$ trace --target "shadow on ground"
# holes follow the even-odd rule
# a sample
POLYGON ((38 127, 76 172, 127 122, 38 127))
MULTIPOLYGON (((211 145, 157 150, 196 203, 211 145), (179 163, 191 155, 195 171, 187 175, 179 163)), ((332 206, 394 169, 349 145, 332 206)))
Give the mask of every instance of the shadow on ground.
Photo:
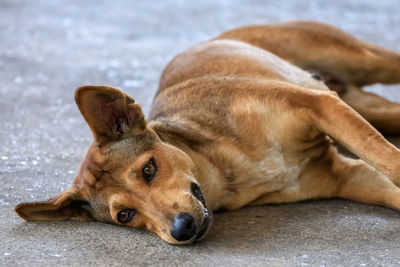
POLYGON ((399 214, 389 209, 359 204, 341 200, 307 202, 294 204, 247 208, 236 212, 217 213, 213 227, 208 237, 203 241, 190 246, 170 246, 154 235, 144 231, 136 230, 99 223, 62 222, 54 223, 18 223, 10 230, 5 238, 22 247, 13 250, 13 256, 21 263, 42 265, 50 262, 67 263, 82 262, 86 264, 127 264, 132 265, 149 263, 170 264, 200 264, 209 265, 230 264, 251 265, 255 264, 298 265, 308 264, 312 266, 333 263, 341 264, 345 262, 351 264, 373 263, 386 265, 398 260, 397 255, 393 255, 399 237, 397 222, 400 218, 399 214))

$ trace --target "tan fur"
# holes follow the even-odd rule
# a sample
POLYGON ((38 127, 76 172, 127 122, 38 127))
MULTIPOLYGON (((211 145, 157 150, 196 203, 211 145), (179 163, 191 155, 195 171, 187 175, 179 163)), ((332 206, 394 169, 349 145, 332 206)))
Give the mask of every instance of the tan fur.
POLYGON ((76 89, 76 99, 79 109, 92 130, 95 141, 90 148, 71 189, 48 202, 19 204, 15 210, 25 220, 97 220, 118 224, 118 213, 125 209, 136 210, 136 215, 126 226, 149 229, 169 243, 186 244, 202 237, 200 232, 208 228, 208 210, 237 209, 243 206, 297 201, 309 199, 339 197, 400 209, 400 151, 386 140, 366 120, 386 133, 400 134, 400 105, 361 91, 361 86, 374 83, 400 83, 400 55, 361 41, 331 26, 313 22, 293 22, 275 25, 251 26, 229 31, 212 40, 197 45, 173 59, 164 70, 148 121, 144 119, 140 106, 131 98, 119 90, 106 86, 86 86, 76 89), (192 214, 197 234, 184 241, 176 240, 171 229, 182 212, 192 214), (153 158, 157 164, 157 173, 153 180, 147 181, 143 175, 144 166, 153 158), (356 160, 339 155, 333 144, 333 139, 361 158, 356 160), (206 200, 206 204, 194 193, 193 184, 199 184, 206 200), (314 79, 308 71, 319 74, 322 80, 314 79))

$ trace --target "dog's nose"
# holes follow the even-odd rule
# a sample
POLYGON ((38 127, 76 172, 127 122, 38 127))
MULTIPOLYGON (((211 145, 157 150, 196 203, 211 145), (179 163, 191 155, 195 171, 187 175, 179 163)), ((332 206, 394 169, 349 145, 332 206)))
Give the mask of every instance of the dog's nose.
POLYGON ((171 233, 172 237, 178 241, 185 241, 190 239, 195 235, 196 231, 196 225, 193 216, 188 213, 184 212, 185 213, 180 213, 176 216, 175 216, 171 231, 171 233))

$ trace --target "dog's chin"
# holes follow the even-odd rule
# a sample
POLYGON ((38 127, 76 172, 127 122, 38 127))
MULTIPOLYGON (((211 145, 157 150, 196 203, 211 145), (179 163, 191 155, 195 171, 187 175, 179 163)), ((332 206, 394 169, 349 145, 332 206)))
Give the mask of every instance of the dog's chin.
POLYGON ((194 239, 195 240, 200 240, 205 236, 208 231, 209 227, 211 223, 211 214, 206 204, 206 202, 203 194, 198 185, 194 183, 192 183, 191 188, 191 190, 195 198, 200 202, 203 207, 204 216, 199 230, 197 234, 194 239))

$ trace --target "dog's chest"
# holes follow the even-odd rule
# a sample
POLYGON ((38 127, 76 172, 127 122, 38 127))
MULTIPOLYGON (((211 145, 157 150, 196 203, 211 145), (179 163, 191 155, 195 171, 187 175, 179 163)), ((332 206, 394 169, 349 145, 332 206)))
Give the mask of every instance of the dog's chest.
POLYGON ((254 177, 248 186, 259 186, 265 184, 269 184, 268 190, 274 191, 282 188, 288 186, 295 184, 299 175, 302 163, 298 165, 294 164, 289 164, 285 159, 282 150, 281 146, 276 142, 272 142, 270 148, 266 151, 264 159, 260 161, 248 165, 254 165, 249 169, 249 173, 254 172, 252 176, 254 177))
POLYGON ((247 204, 268 193, 278 191, 289 188, 298 186, 298 182, 301 172, 308 160, 304 159, 296 164, 290 163, 285 159, 285 155, 279 143, 272 140, 271 145, 265 152, 263 159, 255 161, 240 153, 232 153, 233 163, 233 167, 228 167, 224 168, 222 176, 226 183, 227 196, 221 205, 229 209, 235 209, 247 204))
POLYGON ((313 155, 313 149, 309 149, 307 153, 300 152, 302 143, 298 140, 302 139, 304 129, 308 129, 306 124, 291 113, 269 106, 256 100, 240 101, 240 105, 235 103, 231 110, 232 117, 230 126, 235 129, 238 137, 236 142, 227 141, 221 144, 218 155, 226 159, 221 163, 228 162, 225 166, 220 165, 221 177, 226 185, 223 207, 234 209, 250 203, 256 199, 266 194, 290 188, 296 188, 302 172, 313 155))

